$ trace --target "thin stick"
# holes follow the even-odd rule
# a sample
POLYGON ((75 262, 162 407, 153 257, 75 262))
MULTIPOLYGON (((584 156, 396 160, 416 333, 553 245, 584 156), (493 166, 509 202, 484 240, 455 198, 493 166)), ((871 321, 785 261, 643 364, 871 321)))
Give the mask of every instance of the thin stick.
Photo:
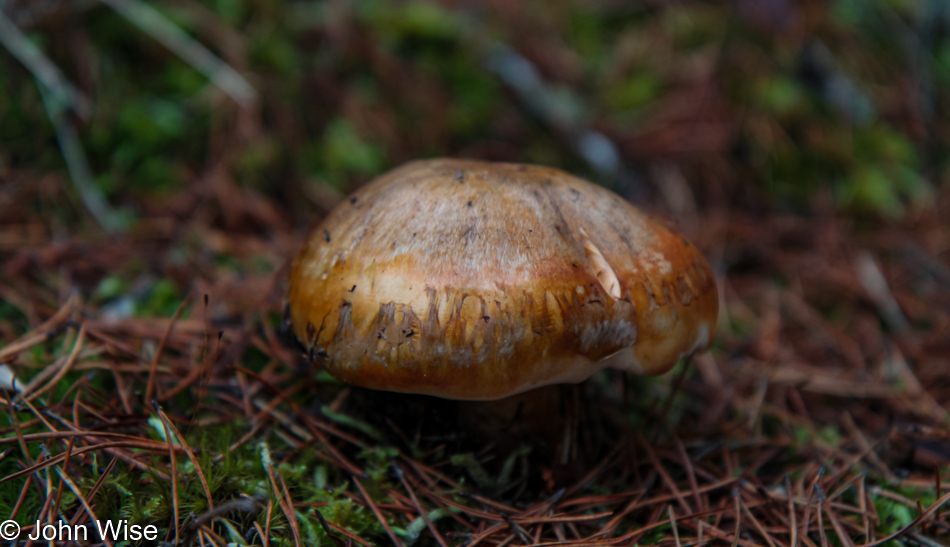
POLYGON ((0 43, 27 68, 40 85, 47 88, 57 102, 68 106, 82 118, 87 118, 89 114, 89 102, 82 92, 72 85, 52 61, 47 57, 21 32, 17 26, 0 11, 0 43))
POLYGON ((244 77, 156 10, 147 4, 137 0, 101 0, 125 18, 161 43, 204 75, 245 109, 251 106, 259 99, 257 93, 244 77))
POLYGON ((118 232, 121 227, 120 221, 98 186, 94 182, 91 168, 74 121, 65 114, 62 102, 51 96, 45 85, 39 85, 40 94, 49 118, 53 124, 59 145, 71 179, 79 194, 84 205, 99 225, 108 232, 113 233, 118 232))

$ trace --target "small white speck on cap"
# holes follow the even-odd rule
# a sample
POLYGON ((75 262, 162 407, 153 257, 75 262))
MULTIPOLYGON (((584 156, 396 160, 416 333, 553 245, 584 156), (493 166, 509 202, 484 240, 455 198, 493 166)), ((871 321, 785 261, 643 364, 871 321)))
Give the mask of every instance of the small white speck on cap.
POLYGON ((622 295, 619 280, 614 271, 605 258, 599 249, 590 238, 584 229, 580 227, 579 232, 584 244, 584 249, 591 267, 596 278, 608 295, 615 299, 619 299, 622 295))

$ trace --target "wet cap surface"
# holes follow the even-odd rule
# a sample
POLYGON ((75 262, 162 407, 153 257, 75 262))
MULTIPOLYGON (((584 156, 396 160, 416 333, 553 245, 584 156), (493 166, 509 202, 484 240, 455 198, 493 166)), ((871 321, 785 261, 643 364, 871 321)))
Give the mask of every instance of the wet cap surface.
POLYGON ((289 302, 294 331, 312 360, 340 379, 364 387, 464 399, 496 399, 546 384, 581 381, 608 364, 641 374, 664 373, 682 357, 707 347, 715 333, 718 299, 714 278, 706 260, 692 244, 607 190, 552 168, 447 159, 413 162, 380 177, 350 196, 318 226, 298 255, 291 271, 289 302))

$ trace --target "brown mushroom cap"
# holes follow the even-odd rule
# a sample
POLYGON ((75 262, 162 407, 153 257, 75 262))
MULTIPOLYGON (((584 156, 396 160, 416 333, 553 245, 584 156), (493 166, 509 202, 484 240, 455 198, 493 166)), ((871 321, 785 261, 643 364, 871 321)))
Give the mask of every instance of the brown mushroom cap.
POLYGON ((341 380, 364 387, 461 399, 496 399, 546 384, 582 381, 605 366, 611 366, 642 374, 662 374, 683 357, 708 347, 714 334, 719 309, 715 279, 706 260, 692 244, 609 191, 556 169, 535 166, 442 159, 409 163, 365 185, 334 210, 312 234, 292 265, 288 302, 295 334, 309 351, 310 358, 341 380))

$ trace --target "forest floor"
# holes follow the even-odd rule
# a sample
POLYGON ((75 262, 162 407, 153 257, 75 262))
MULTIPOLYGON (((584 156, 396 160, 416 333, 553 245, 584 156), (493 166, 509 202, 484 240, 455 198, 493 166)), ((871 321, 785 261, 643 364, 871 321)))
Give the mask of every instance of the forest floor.
POLYGON ((4 39, 0 55, 0 516, 35 534, 35 523, 118 521, 154 526, 165 545, 698 545, 946 545, 950 540, 950 258, 950 92, 950 16, 939 2, 735 2, 551 3, 539 11, 498 0, 479 7, 441 3, 210 1, 8 2, 0 4, 4 39), (350 191, 386 169, 412 159, 444 155, 548 164, 596 181, 676 225, 708 258, 719 280, 721 310, 714 348, 658 378, 640 378, 609 371, 559 391, 561 415, 546 425, 554 434, 519 423, 521 441, 472 426, 455 403, 354 389, 311 367, 282 330, 289 263, 312 228, 350 191), (221 59, 209 67, 187 55, 200 41, 221 59))

